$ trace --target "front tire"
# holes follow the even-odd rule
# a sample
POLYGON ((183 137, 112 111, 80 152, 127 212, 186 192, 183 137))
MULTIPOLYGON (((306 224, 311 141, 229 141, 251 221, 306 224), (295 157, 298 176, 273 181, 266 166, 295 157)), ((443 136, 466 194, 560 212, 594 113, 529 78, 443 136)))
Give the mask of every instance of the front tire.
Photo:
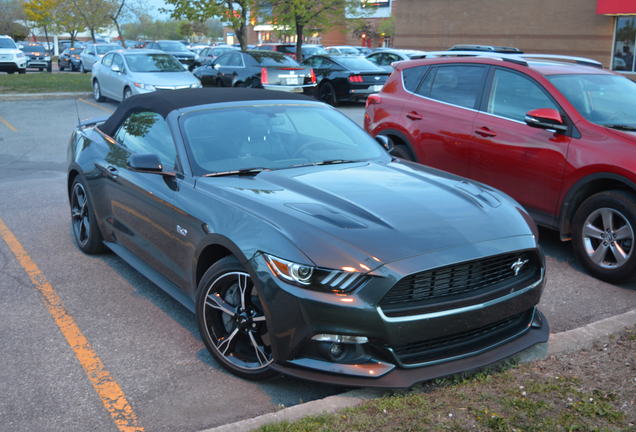
POLYGON ((103 238, 100 231, 94 214, 93 207, 90 201, 85 184, 78 176, 75 179, 72 186, 70 199, 71 211, 71 225, 75 241, 80 250, 87 254, 97 254, 107 251, 103 243, 103 238))
POLYGON ((102 102, 106 99, 102 96, 101 89, 99 83, 97 79, 95 79, 93 83, 93 96, 96 102, 102 102))
POLYGON ((81 73, 85 73, 89 72, 84 68, 83 62, 80 62, 80 64, 79 68, 81 73))
POLYGON ((123 100, 125 100, 131 97, 132 96, 132 92, 130 88, 126 87, 124 90, 123 95, 123 100))
POLYGON ((265 379, 275 374, 271 367, 273 360, 269 343, 269 335, 264 311, 258 294, 249 274, 235 257, 229 256, 218 261, 209 268, 203 276, 198 286, 198 295, 196 305, 196 315, 200 333, 207 348, 216 360, 226 369, 238 376, 253 380, 265 379))
POLYGON ((625 281, 633 278, 636 273, 636 253, 634 246, 636 227, 636 195, 620 190, 611 190, 593 195, 585 200, 576 211, 572 224, 573 234, 573 245, 576 256, 588 271, 597 278, 614 283, 625 281))
POLYGON ((63 72, 65 69, 65 67, 58 63, 58 68, 60 72, 63 72))

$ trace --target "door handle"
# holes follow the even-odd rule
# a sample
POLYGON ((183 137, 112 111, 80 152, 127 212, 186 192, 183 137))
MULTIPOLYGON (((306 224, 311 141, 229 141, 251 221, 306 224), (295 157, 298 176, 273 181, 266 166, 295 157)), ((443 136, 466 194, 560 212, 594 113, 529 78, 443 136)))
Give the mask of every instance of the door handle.
POLYGON ((118 169, 115 167, 111 165, 110 164, 107 168, 108 176, 112 178, 117 178, 119 174, 118 169))
POLYGON ((493 131, 487 127, 484 126, 474 131, 476 134, 481 136, 484 137, 495 137, 497 134, 493 131))
POLYGON ((406 117, 412 120, 421 120, 423 119, 423 115, 415 111, 412 111, 408 113, 407 112, 406 117))

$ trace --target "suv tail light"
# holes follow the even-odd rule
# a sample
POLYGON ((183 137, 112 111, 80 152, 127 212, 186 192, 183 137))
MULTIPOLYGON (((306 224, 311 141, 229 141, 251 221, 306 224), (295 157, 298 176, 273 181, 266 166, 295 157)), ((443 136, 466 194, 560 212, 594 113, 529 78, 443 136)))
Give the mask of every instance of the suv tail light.
POLYGON ((317 82, 316 76, 315 72, 313 68, 311 68, 310 71, 311 83, 314 84, 317 82))
POLYGON ((262 69, 261 67, 261 84, 263 85, 268 84, 268 72, 267 68, 263 67, 262 69))
POLYGON ((361 83, 364 81, 362 76, 360 75, 350 75, 348 78, 348 80, 352 83, 361 83))

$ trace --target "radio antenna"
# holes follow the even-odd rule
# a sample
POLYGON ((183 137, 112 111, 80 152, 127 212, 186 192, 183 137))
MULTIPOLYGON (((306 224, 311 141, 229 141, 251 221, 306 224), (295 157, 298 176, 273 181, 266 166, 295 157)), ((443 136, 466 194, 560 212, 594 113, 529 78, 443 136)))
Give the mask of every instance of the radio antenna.
POLYGON ((80 118, 78 105, 77 100, 77 98, 74 99, 75 104, 77 119, 78 123, 76 124, 79 126, 81 122, 80 118))

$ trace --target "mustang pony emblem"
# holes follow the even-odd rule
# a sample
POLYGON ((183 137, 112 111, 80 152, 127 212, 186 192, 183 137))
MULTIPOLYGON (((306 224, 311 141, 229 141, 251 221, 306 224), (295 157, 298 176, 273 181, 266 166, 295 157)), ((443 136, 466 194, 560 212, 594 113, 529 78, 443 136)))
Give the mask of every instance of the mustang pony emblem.
POLYGON ((513 271, 515 276, 517 276, 524 266, 529 261, 528 259, 522 260, 520 259, 522 258, 518 258, 510 267, 513 271))

